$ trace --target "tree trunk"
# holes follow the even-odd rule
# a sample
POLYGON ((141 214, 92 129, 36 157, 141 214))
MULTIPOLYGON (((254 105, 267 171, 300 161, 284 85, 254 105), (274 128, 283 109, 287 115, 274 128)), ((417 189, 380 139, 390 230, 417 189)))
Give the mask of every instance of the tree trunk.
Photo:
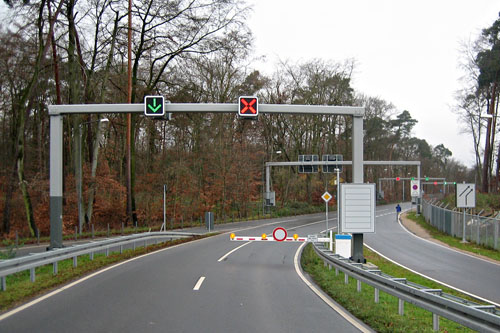
MULTIPOLYGON (((488 120, 487 131, 485 141, 485 149, 483 159, 483 172, 482 193, 489 193, 489 178, 491 163, 490 164, 491 158, 491 150, 490 143, 491 139, 492 121, 494 119, 490 118, 488 120)), ((494 111, 496 92, 497 85, 496 81, 493 85, 492 98, 491 102, 489 106, 488 114, 494 115, 494 111)))
POLYGON ((93 147, 92 160, 91 177, 91 181, 89 187, 88 201, 87 210, 85 217, 86 224, 90 226, 93 210, 93 206, 96 188, 96 173, 98 161, 98 157, 100 142, 102 132, 101 125, 100 121, 97 126, 96 136, 93 147))

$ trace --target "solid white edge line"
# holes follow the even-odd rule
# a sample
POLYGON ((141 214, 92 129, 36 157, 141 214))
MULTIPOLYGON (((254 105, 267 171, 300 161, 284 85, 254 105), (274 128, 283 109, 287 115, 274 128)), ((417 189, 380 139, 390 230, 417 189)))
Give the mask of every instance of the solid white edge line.
POLYGON ((413 236, 421 240, 440 247, 456 253, 460 254, 476 259, 495 265, 500 266, 500 264, 495 262, 490 261, 474 255, 462 252, 451 247, 446 246, 423 238, 415 234, 410 231, 402 224, 400 219, 398 219, 398 222, 401 227, 408 233, 413 236))
POLYGON ((190 244, 208 239, 209 238, 204 238, 196 240, 176 245, 145 254, 137 257, 132 258, 127 260, 105 268, 86 276, 71 283, 55 290, 34 300, 16 308, 1 315, 0 316, 0 321, 5 319, 32 306, 61 292, 85 281, 95 276, 117 267, 135 260, 137 260, 150 255, 155 254, 188 244, 190 244))
POLYGON ((201 276, 195 285, 193 289, 193 291, 198 291, 200 288, 205 279, 205 278, 203 275, 202 278, 201 276))
POLYGON ((248 241, 250 242, 247 242, 233 249, 224 255, 219 259, 218 258, 218 262, 220 262, 227 258, 229 255, 236 251, 244 246, 245 246, 251 243, 253 241, 248 241))
POLYGON ((351 324, 362 332, 372 332, 358 322, 357 318, 356 318, 351 314, 340 307, 336 304, 331 301, 325 294, 325 293, 320 290, 308 280, 303 274, 299 265, 299 261, 298 257, 302 249, 307 243, 303 243, 297 250, 295 254, 294 261, 295 270, 298 275, 307 286, 319 297, 329 306, 336 312, 351 324))
POLYGON ((365 243, 364 242, 364 246, 365 246, 369 249, 385 259, 413 273, 435 282, 443 285, 447 287, 455 290, 462 293, 478 299, 482 301, 490 303, 496 306, 500 307, 500 304, 494 302, 466 291, 460 289, 455 287, 436 279, 430 277, 405 266, 391 259, 377 251, 365 243))

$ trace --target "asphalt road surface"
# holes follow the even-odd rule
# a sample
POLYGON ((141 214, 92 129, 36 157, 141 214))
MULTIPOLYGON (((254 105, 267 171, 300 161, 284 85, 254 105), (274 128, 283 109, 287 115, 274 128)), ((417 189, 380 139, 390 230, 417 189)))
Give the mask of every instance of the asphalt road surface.
MULTIPOLYGON (((228 233, 170 248, 124 263, 88 278, 11 315, 0 321, 0 332, 225 332, 229 331, 246 332, 262 331, 267 332, 359 332, 360 324, 344 318, 309 289, 297 273, 294 262, 300 243, 230 242, 228 233)), ((387 257, 411 269, 441 282, 496 303, 500 303, 500 291, 497 287, 500 274, 500 266, 447 249, 412 235, 396 222, 395 206, 377 206, 376 234, 365 234, 365 243, 387 257)), ((278 226, 286 228, 289 234, 297 233, 302 237, 325 229, 324 214, 304 216, 215 226, 219 230, 235 230, 237 235, 258 236, 263 233, 272 234, 272 230, 278 226)), ((330 227, 337 222, 331 215, 330 227)))
MULTIPOLYGON (((500 304, 500 265, 473 257, 419 238, 408 232, 396 221, 395 206, 377 206, 376 234, 365 234, 364 240, 366 244, 390 259, 399 263, 430 278, 440 281, 448 285, 479 297, 492 303, 500 304)), ((403 210, 410 208, 410 204, 403 204, 403 210)))
MULTIPOLYGON (((7 332, 237 332, 359 332, 358 328, 341 316, 309 289, 297 273, 294 264, 294 258, 301 243, 230 242, 229 235, 225 234, 181 245, 130 261, 89 278, 35 304, 0 321, 0 331, 7 332)), ((236 232, 241 235, 259 235, 264 232, 271 234, 273 229, 278 226, 286 227, 290 234, 297 232, 302 236, 325 229, 324 215, 320 214, 305 217, 245 223, 240 226, 253 229, 236 232), (275 224, 258 226, 271 221, 275 224)))

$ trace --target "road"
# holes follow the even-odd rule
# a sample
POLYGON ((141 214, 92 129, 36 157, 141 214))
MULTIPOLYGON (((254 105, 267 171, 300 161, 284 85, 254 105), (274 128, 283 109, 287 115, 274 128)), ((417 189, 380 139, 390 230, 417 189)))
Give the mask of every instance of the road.
MULTIPOLYGON (((225 234, 188 243, 161 251, 122 264, 74 285, 1 321, 0 331, 5 332, 166 332, 257 332, 333 331, 344 332, 359 332, 357 328, 334 311, 305 285, 295 270, 294 259, 300 243, 229 242, 229 236, 225 234), (239 249, 227 255, 231 250, 239 249)), ((290 232, 305 235, 325 229, 324 217, 320 214, 271 221, 272 225, 267 225, 270 221, 256 221, 240 225, 240 227, 253 229, 240 231, 240 235, 259 235, 264 232, 270 234, 276 226, 283 226, 290 232)))
MULTIPOLYGON (((170 248, 124 263, 84 280, 0 321, 0 331, 4 332, 90 332, 129 332, 134 331, 157 332, 224 332, 229 331, 248 332, 263 331, 268 332, 323 331, 354 332, 360 331, 352 323, 341 316, 309 289, 296 272, 294 261, 300 243, 229 242, 229 235, 225 234, 170 248)), ((497 287, 500 266, 462 254, 420 239, 408 233, 396 222, 394 205, 377 207, 376 234, 365 234, 365 243, 385 256, 429 277, 496 303, 500 303, 500 292, 497 287)), ((270 234, 276 226, 285 227, 290 234, 296 233, 305 236, 325 229, 324 214, 216 226, 220 230, 239 230, 236 235, 251 235, 270 234)), ((330 226, 335 223, 332 218, 330 226)))
MULTIPOLYGON (((366 234, 363 239, 366 244, 390 259, 399 263, 430 278, 440 281, 448 285, 479 297, 493 303, 500 304, 500 290, 498 286, 500 274, 500 265, 486 261, 467 255, 419 238, 408 232, 396 221, 394 205, 377 207, 376 234, 366 234)), ((406 203, 402 205, 403 210, 410 208, 410 204, 406 203)))

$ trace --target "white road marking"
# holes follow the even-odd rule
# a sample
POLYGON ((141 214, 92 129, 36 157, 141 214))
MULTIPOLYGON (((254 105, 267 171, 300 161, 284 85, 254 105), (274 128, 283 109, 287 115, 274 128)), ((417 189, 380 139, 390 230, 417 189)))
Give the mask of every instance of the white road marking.
POLYGON ((246 243, 245 243, 235 248, 224 255, 219 259, 218 258, 218 262, 220 262, 227 258, 229 255, 236 251, 244 246, 245 246, 251 243, 251 241, 246 243))
POLYGON ((481 260, 490 264, 500 266, 500 264, 495 262, 484 259, 483 258, 459 251, 453 248, 449 247, 446 246, 418 236, 410 231, 403 225, 399 219, 398 218, 398 222, 401 227, 408 233, 413 236, 421 240, 429 243, 457 253, 476 259, 481 260))
POLYGON ((295 254, 294 261, 295 270, 304 283, 318 296, 329 306, 351 324, 362 332, 372 332, 362 325, 348 312, 347 312, 329 299, 324 292, 320 291, 317 287, 308 281, 304 276, 299 266, 299 255, 302 248, 308 243, 303 243, 297 250, 295 254))
POLYGON ((210 238, 203 238, 201 239, 192 241, 165 248, 136 257, 130 259, 116 264, 103 269, 89 275, 71 283, 55 290, 41 297, 37 298, 32 301, 25 304, 19 307, 0 315, 0 321, 1 321, 11 316, 40 302, 61 292, 85 281, 95 276, 122 265, 141 258, 161 252, 173 249, 177 247, 184 246, 187 244, 191 244, 209 239, 210 238))
POLYGON ((205 279, 205 277, 203 276, 201 277, 200 277, 193 289, 194 291, 198 291, 200 288, 205 279))
POLYGON ((465 294, 483 301, 486 302, 493 304, 496 306, 500 307, 500 304, 494 302, 471 293, 460 289, 445 283, 439 280, 430 277, 407 267, 391 259, 377 251, 365 243, 364 244, 366 247, 380 256, 401 267, 411 272, 419 275, 425 278, 443 285, 447 287, 455 290, 465 294))

